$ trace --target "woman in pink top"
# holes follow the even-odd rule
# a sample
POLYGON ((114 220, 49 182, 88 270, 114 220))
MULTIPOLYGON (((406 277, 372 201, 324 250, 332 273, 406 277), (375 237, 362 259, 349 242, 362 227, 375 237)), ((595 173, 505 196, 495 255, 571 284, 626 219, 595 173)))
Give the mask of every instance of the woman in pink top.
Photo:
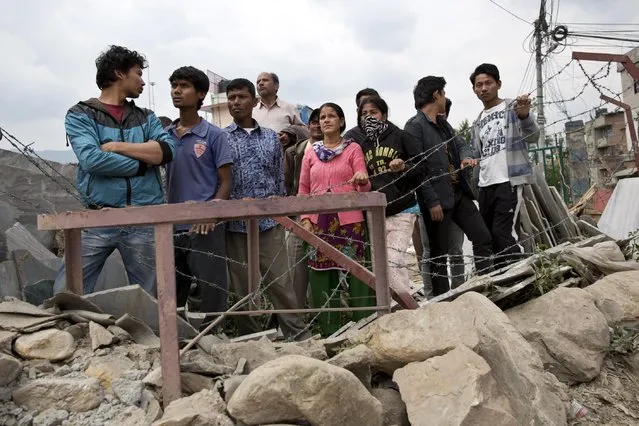
MULTIPOLYGON (((341 135, 345 128, 345 117, 342 108, 333 103, 327 103, 321 106, 319 120, 324 139, 313 144, 312 148, 306 151, 302 164, 298 195, 370 191, 371 185, 368 176, 363 153, 359 145, 352 140, 344 140, 341 135)), ((364 265, 366 255, 366 225, 362 211, 349 211, 347 212, 301 215, 301 221, 303 226, 351 258, 364 265)), ((309 279, 314 307, 340 307, 341 294, 340 289, 340 276, 345 273, 343 268, 310 246, 309 257, 309 279)), ((348 284, 351 306, 375 306, 374 292, 365 284, 358 280, 351 274, 344 279, 348 284)), ((318 315, 318 321, 323 335, 331 335, 341 326, 341 316, 339 312, 331 312, 318 315)), ((370 314, 370 312, 354 312, 353 319, 357 320, 370 314)))

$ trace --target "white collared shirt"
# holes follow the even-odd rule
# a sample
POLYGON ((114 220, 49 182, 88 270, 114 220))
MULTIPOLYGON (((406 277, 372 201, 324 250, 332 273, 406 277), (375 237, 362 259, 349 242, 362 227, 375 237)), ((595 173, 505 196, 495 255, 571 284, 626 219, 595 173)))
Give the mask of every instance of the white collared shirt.
POLYGON ((260 126, 272 129, 278 133, 287 127, 294 125, 304 126, 304 125, 295 106, 282 100, 278 97, 275 102, 269 109, 261 100, 253 111, 253 118, 258 122, 260 126))

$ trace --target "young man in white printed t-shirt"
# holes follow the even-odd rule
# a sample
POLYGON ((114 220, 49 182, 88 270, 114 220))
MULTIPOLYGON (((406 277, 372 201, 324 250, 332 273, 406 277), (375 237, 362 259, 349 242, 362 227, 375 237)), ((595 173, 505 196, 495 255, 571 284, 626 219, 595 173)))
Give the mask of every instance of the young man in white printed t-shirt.
POLYGON ((519 243, 519 212, 523 197, 523 185, 532 183, 532 166, 528 153, 528 143, 536 142, 538 138, 538 128, 534 118, 530 111, 530 100, 526 94, 515 99, 501 99, 498 94, 501 84, 498 68, 492 64, 480 64, 470 77, 474 92, 484 105, 484 109, 472 125, 471 140, 476 155, 480 160, 479 183, 479 202, 481 215, 492 235, 496 269, 520 258, 523 250, 519 243))

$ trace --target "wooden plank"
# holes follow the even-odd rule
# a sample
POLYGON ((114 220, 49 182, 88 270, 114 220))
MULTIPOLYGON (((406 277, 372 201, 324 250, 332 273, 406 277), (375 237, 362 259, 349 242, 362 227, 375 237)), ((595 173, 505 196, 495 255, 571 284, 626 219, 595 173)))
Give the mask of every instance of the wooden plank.
POLYGON ((553 186, 549 188, 552 196, 558 211, 569 231, 573 237, 580 237, 581 234, 569 211, 567 206, 556 188, 553 186))
POLYGON ((525 202, 522 202, 520 208, 520 218, 522 238, 519 243, 524 247, 525 252, 530 253, 534 252, 535 245, 535 234, 533 230, 533 226, 525 202))
POLYGON ((256 219, 249 219, 247 222, 247 235, 248 265, 248 293, 256 295, 252 299, 251 305, 256 309, 261 309, 261 299, 257 292, 261 278, 259 258, 259 221, 256 219))
MULTIPOLYGON (((268 338, 269 340, 273 340, 277 334, 277 329, 270 329, 265 331, 249 334, 237 337, 230 340, 233 343, 249 341, 259 340, 264 337, 268 338)), ((242 311, 237 311, 240 312, 242 311)))
POLYGON ((553 197, 542 173, 540 168, 536 167, 533 174, 536 181, 532 186, 538 202, 542 208, 543 212, 558 234, 560 242, 570 239, 571 235, 567 224, 561 220, 564 218, 562 218, 558 208, 555 203, 553 197))
MULTIPOLYGON (((511 287, 501 289, 496 292, 488 297, 493 303, 501 301, 509 297, 522 290, 528 286, 532 284, 538 279, 537 275, 534 275, 515 285, 511 287)), ((563 266, 556 270, 552 272, 552 276, 556 276, 558 275, 562 276, 571 271, 573 269, 569 266, 563 266)))
MULTIPOLYGON (((367 269, 335 248, 294 221, 287 217, 274 217, 272 218, 288 230, 312 246, 321 251, 332 260, 344 268, 347 272, 352 274, 371 288, 376 289, 376 277, 367 269)), ((417 304, 410 295, 406 295, 401 289, 390 289, 393 298, 399 302, 402 307, 413 309, 417 304)), ((391 304, 386 304, 381 306, 388 306, 391 304)))
MULTIPOLYGON (((388 305, 388 311, 378 311, 378 315, 382 315, 391 312, 388 267, 385 207, 376 207, 367 212, 370 219, 368 222, 368 228, 370 236, 373 267, 373 271, 375 275, 375 285, 377 305, 379 306, 388 305)), ((400 298, 402 306, 413 309, 419 307, 411 295, 404 291, 399 291, 399 289, 394 289, 400 298)))
POLYGON ((89 210, 56 214, 42 214, 38 216, 38 229, 45 230, 86 228, 139 225, 151 225, 163 223, 186 224, 205 223, 213 219, 225 220, 244 219, 279 216, 295 216, 307 213, 318 213, 357 210, 367 210, 371 208, 386 206, 386 194, 376 192, 366 193, 332 193, 319 195, 288 197, 272 197, 263 199, 215 200, 204 203, 184 203, 111 209, 89 210))
POLYGON ((322 253, 344 268, 346 272, 350 273, 370 287, 375 289, 375 275, 362 265, 345 255, 335 248, 320 238, 304 228, 298 223, 287 217, 273 217, 273 219, 279 223, 285 228, 315 248, 322 251, 322 253))
POLYGON ((353 322, 355 321, 349 321, 349 322, 340 328, 335 332, 331 335, 326 338, 328 339, 326 340, 335 338, 337 337, 357 323, 353 322))
POLYGON ((7 252, 23 249, 29 251, 33 256, 33 257, 42 262, 59 258, 49 250, 24 227, 20 222, 16 222, 13 226, 5 231, 6 238, 7 252))
POLYGON ((550 230, 544 220, 542 210, 536 198, 532 185, 524 185, 524 198, 527 205, 527 210, 531 218, 533 224, 537 229, 535 236, 539 244, 543 244, 551 247, 555 245, 554 235, 551 228, 550 230))
POLYGON ((163 402, 165 407, 175 400, 181 398, 181 386, 177 322, 176 293, 173 235, 173 225, 169 224, 155 225, 156 264, 159 323, 161 347, 161 368, 163 383, 163 402))
POLYGON ((83 295, 83 282, 82 259, 82 254, 81 229, 68 229, 64 231, 65 257, 65 268, 66 290, 79 295, 83 295))
POLYGON ((550 237, 540 216, 540 213, 532 200, 528 199, 524 199, 531 221, 534 227, 538 229, 536 236, 538 236, 542 243, 548 247, 553 247, 553 242, 550 237))

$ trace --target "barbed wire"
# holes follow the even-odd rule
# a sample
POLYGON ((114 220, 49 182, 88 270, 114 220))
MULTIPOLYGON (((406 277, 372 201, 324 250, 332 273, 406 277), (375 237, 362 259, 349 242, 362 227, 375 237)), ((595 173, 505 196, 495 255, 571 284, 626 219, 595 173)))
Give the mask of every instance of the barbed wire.
MULTIPOLYGON (((23 144, 16 138, 4 129, 0 128, 11 144, 37 168, 44 175, 58 184, 77 200, 84 205, 85 198, 73 183, 48 162, 42 158, 27 145, 23 144), (46 166, 54 171, 49 172, 46 166)), ((458 135, 453 132, 452 137, 433 146, 406 160, 407 166, 402 172, 396 172, 386 171, 369 175, 372 178, 389 173, 397 173, 392 180, 377 190, 384 189, 391 185, 397 184, 400 179, 406 179, 408 174, 437 152, 455 139, 458 135)), ((554 99, 543 103, 547 105, 564 104, 580 98, 588 86, 592 86, 601 94, 606 90, 619 98, 621 96, 598 82, 609 75, 611 63, 607 63, 593 75, 588 74, 578 60, 578 64, 587 78, 585 85, 579 89, 577 95, 567 99, 554 99), (606 74, 598 75, 606 69, 606 74)), ((311 253, 310 249, 293 265, 288 265, 288 269, 268 282, 266 281, 277 258, 286 247, 291 234, 286 232, 284 241, 266 269, 262 274, 255 297, 260 297, 265 295, 270 287, 290 273, 294 268, 306 261, 311 253)), ((505 250, 510 249, 536 238, 555 229, 571 218, 568 216, 559 222, 548 226, 531 235, 505 250)), ((563 110, 565 117, 544 125, 543 128, 548 129, 552 126, 561 122, 570 120, 598 110, 602 106, 596 106, 576 114, 568 115, 567 110, 563 110)), ((175 248, 222 259, 247 268, 247 264, 228 257, 188 247, 177 247, 175 248)), ((461 167, 455 170, 439 174, 435 176, 430 175, 413 189, 416 190, 442 177, 463 171, 465 169, 461 167)), ((407 268, 410 272, 421 272, 417 262, 404 262, 400 263, 391 263, 391 266, 407 268)), ((462 266, 472 265, 486 257, 461 254, 462 266)), ((560 75, 567 70, 575 60, 571 60, 543 82, 544 87, 560 75)), ((325 308, 336 293, 345 284, 345 277, 342 273, 331 295, 323 306, 325 308)), ((449 257, 447 254, 427 259, 432 264, 444 266, 449 257)), ((37 209, 41 206, 8 191, 1 192, 17 200, 31 205, 37 209)), ((309 330, 322 313, 318 312, 301 332, 292 339, 309 330)), ((220 288, 217 284, 207 282, 197 277, 176 271, 178 273, 207 285, 211 285, 220 288)), ((390 201, 388 205, 398 202, 406 196, 415 196, 411 190, 399 198, 390 201)), ((493 260, 513 256, 499 253, 489 256, 493 260)), ((490 271, 485 270, 471 271, 471 275, 479 275, 490 271)), ((238 295, 230 290, 230 282, 229 289, 225 289, 230 297, 238 295)), ((522 256, 529 256, 536 253, 523 251, 522 256)), ((406 255, 408 251, 389 248, 389 250, 397 250, 406 255)), ((334 184, 333 187, 346 185, 348 182, 334 184)), ((460 275, 452 275, 452 271, 445 276, 452 278, 460 275)), ((367 260, 362 263, 368 267, 372 261, 367 260)), ((564 132, 554 132, 547 135, 556 135, 564 132)), ((372 246, 371 242, 365 241, 366 246, 372 246)), ((510 106, 506 106, 507 111, 514 110, 510 106)), ((320 237, 328 235, 320 233, 315 234, 320 237)), ((187 231, 176 235, 186 235, 187 231)), ((561 176, 565 186, 565 177, 561 176)), ((217 226, 223 226, 223 221, 217 226)), ((437 276, 431 272, 431 276, 437 276)), ((372 296, 361 296, 367 298, 372 296)))

